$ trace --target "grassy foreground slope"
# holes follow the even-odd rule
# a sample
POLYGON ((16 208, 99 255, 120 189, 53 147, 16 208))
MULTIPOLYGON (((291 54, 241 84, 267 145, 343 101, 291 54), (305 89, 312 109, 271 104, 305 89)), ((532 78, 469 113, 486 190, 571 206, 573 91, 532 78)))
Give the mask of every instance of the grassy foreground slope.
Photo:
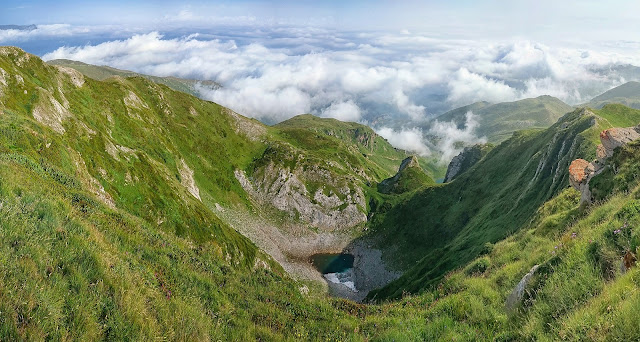
POLYGON ((640 143, 634 142, 617 150, 608 162, 608 168, 617 168, 617 173, 603 173, 598 176, 597 185, 614 184, 600 188, 607 191, 600 201, 588 207, 579 207, 580 194, 572 188, 566 189, 539 208, 530 223, 523 229, 504 240, 488 246, 481 256, 443 278, 439 286, 416 296, 409 295, 395 303, 383 306, 387 310, 386 317, 393 317, 407 327, 407 336, 395 331, 385 331, 383 340, 401 339, 405 336, 427 340, 455 340, 544 341, 567 340, 630 341, 640 339, 640 315, 637 309, 640 304, 640 268, 635 265, 625 271, 622 265, 624 256, 629 255, 637 258, 640 244, 640 181, 637 175, 637 168, 640 163, 640 143), (537 265, 537 269, 523 288, 522 298, 508 306, 507 302, 524 275, 537 265))
MULTIPOLYGON (((265 255, 215 217, 207 207, 214 201, 243 205, 247 203, 224 161, 242 168, 251 164, 267 146, 250 133, 265 127, 248 120, 236 125, 238 118, 220 107, 139 79, 104 83, 85 79, 79 87, 72 77, 14 48, 0 48, 0 336, 2 340, 263 340, 394 341, 415 340, 639 340, 640 271, 635 266, 623 275, 620 271, 620 257, 638 245, 640 220, 638 179, 635 175, 640 159, 639 145, 629 144, 611 159, 619 173, 602 173, 596 184, 605 184, 601 202, 583 210, 578 207, 579 194, 561 182, 552 198, 532 213, 525 228, 504 240, 483 247, 483 255, 442 278, 440 285, 390 303, 365 305, 307 294, 265 255), (541 266, 526 289, 523 301, 512 310, 505 309, 505 302, 524 274, 537 264, 541 266), (196 199, 181 159, 191 169, 202 201, 196 199), (69 103, 69 115, 42 117, 42 113, 65 113, 65 98, 69 103), (132 102, 129 90, 141 100, 132 102), (167 114, 161 104, 173 106, 167 114)), ((557 139, 586 125, 584 141, 592 142, 591 130, 608 126, 610 122, 633 122, 636 112, 619 107, 606 107, 595 117, 574 112, 550 130, 516 134, 511 147, 560 132, 557 139)), ((578 155, 589 160, 596 150, 584 147, 578 155)), ((441 190, 478 171, 480 163, 441 190)), ((514 181, 495 178, 492 185, 514 181)), ((538 153, 544 154, 552 144, 547 143, 538 153)), ((531 163, 538 164, 542 157, 534 157, 531 163)))
POLYGON ((513 137, 498 146, 472 168, 450 183, 430 188, 382 213, 376 213, 372 231, 387 248, 386 258, 407 271, 402 277, 380 290, 369 294, 370 298, 397 298, 405 292, 418 292, 436 285, 446 273, 464 265, 486 249, 486 243, 494 243, 525 227, 530 221, 538 208, 568 186, 568 165, 576 158, 593 159, 600 132, 614 123, 620 126, 630 126, 632 122, 640 122, 640 111, 616 105, 609 105, 598 111, 580 109, 567 114, 549 129, 516 132, 513 137))

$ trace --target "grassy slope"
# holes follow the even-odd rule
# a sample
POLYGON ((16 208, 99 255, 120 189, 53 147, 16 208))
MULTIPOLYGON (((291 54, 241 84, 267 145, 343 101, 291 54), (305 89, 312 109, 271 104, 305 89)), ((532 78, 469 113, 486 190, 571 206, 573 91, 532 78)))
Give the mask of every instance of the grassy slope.
POLYGON ((616 103, 621 104, 633 108, 640 109, 640 82, 628 82, 595 97, 588 103, 586 105, 596 108, 601 108, 607 104, 616 103))
POLYGON ((9 86, 3 87, 0 144, 0 227, 3 267, 0 271, 2 314, 0 336, 33 339, 45 338, 78 339, 112 338, 133 340, 161 336, 182 340, 207 339, 265 339, 295 337, 297 325, 314 336, 330 336, 353 330, 352 323, 335 321, 331 302, 310 301, 299 293, 298 288, 269 257, 259 252, 253 244, 220 221, 208 208, 214 201, 234 205, 247 204, 242 190, 233 177, 233 169, 248 166, 265 146, 236 133, 233 120, 222 107, 149 82, 142 78, 101 82, 87 79, 82 87, 76 88, 63 73, 16 49, 1 48, 0 67, 12 77, 4 77, 9 86), (72 117, 62 121, 65 134, 59 134, 35 120, 31 113, 44 100, 48 101, 48 93, 60 103, 68 102, 72 117), (180 183, 179 162, 182 158, 192 170, 203 202, 192 197, 180 183), (94 195, 100 185, 112 196, 117 209, 110 209, 94 195), (132 90, 148 107, 131 108, 123 101, 132 90), (130 148, 112 157, 107 151, 110 144, 130 148), (310 320, 302 327, 298 320, 305 318, 310 320), (254 265, 267 265, 270 271, 254 265))
POLYGON ((509 138, 514 131, 533 128, 546 128, 552 125, 563 115, 574 108, 564 103, 558 99, 550 96, 541 96, 536 98, 525 99, 513 102, 507 102, 495 104, 480 103, 447 112, 437 118, 441 121, 452 121, 463 127, 465 121, 465 114, 469 110, 478 115, 479 125, 476 132, 479 136, 487 136, 489 143, 499 143, 509 138))
MULTIPOLYGON (((280 131, 237 116, 219 106, 137 77, 100 82, 86 77, 82 86, 77 88, 66 74, 15 48, 0 48, 0 66, 2 73, 0 104, 0 243, 2 265, 0 269, 0 338, 9 339, 145 340, 157 335, 176 340, 261 340, 304 339, 342 340, 358 331, 359 311, 345 301, 301 295, 298 283, 290 279, 270 258, 216 217, 209 208, 216 203, 232 206, 252 206, 232 174, 235 169, 248 169, 272 143, 294 146, 302 142, 284 130, 280 131), (50 102, 55 101, 71 115, 60 122, 64 135, 35 120, 33 113, 42 106, 49 115, 60 111, 50 102), (202 201, 197 200, 183 187, 182 159, 193 171, 202 201), (266 131, 263 138, 243 135, 234 122, 266 131), (138 99, 132 104, 126 102, 132 92, 138 99), (108 208, 111 198, 116 208, 108 208)), ((333 154, 309 151, 309 155, 337 163, 354 159, 380 179, 391 175, 389 158, 379 165, 362 156, 359 145, 327 138, 333 154)), ((377 148, 390 151, 384 156, 401 160, 405 152, 393 150, 384 140, 377 140, 377 148)))
POLYGON ((470 170, 446 185, 429 188, 385 212, 376 214, 373 230, 385 246, 392 246, 385 256, 400 267, 409 270, 401 278, 371 295, 381 298, 398 297, 405 291, 416 292, 437 284, 444 274, 465 264, 483 251, 485 243, 497 242, 528 224, 538 207, 561 191, 568 183, 567 169, 571 161, 580 157, 588 159, 593 158, 596 144, 594 138, 602 129, 611 127, 610 122, 640 121, 640 112, 628 109, 622 114, 608 107, 598 112, 599 117, 586 114, 579 110, 567 115, 548 130, 521 131, 494 149, 470 170))
POLYGON ((195 96, 199 95, 195 88, 198 83, 208 87, 217 88, 221 86, 213 81, 204 81, 188 79, 184 79, 175 77, 161 77, 145 75, 130 71, 118 69, 106 66, 98 66, 70 60, 60 59, 48 61, 47 63, 53 65, 58 65, 75 69, 79 71, 88 77, 102 81, 110 77, 116 76, 127 77, 144 77, 156 83, 163 84, 175 90, 191 94, 195 96))
POLYGON ((640 244, 640 186, 636 173, 640 160, 640 145, 633 143, 617 151, 608 165, 618 164, 619 171, 617 175, 603 173, 598 177, 609 178, 616 186, 609 188, 605 199, 586 209, 578 207, 580 194, 572 189, 566 189, 539 208, 530 224, 512 236, 495 244, 487 245, 484 254, 465 266, 447 275, 438 288, 382 306, 387 318, 403 323, 406 333, 390 330, 383 333, 383 340, 399 339, 410 335, 413 339, 434 340, 636 340, 640 337, 638 306, 640 302, 640 268, 635 267, 623 274, 620 269, 621 259, 628 250, 635 251, 640 244), (534 265, 541 265, 524 292, 523 302, 510 311, 505 308, 506 299, 520 280, 534 265))
MULTIPOLYGON (((105 159, 103 147, 90 148, 98 137, 72 133, 78 123, 73 118, 64 123, 67 131, 63 137, 34 121, 28 113, 35 100, 17 90, 0 98, 4 102, 0 119, 0 291, 0 336, 8 340, 68 339, 80 340, 107 339, 149 340, 159 337, 175 340, 223 339, 228 340, 471 340, 487 339, 536 340, 581 339, 638 340, 640 270, 636 268, 622 276, 617 269, 622 252, 638 243, 637 179, 633 175, 640 158, 637 145, 630 145, 613 159, 622 170, 616 188, 631 192, 609 193, 607 199, 586 211, 578 209, 578 193, 568 188, 546 203, 530 219, 531 224, 505 240, 484 248, 485 255, 445 277, 441 287, 385 304, 363 306, 339 300, 302 296, 294 284, 267 258, 232 231, 209 238, 198 235, 175 236, 172 224, 157 226, 157 221, 130 213, 122 198, 113 191, 119 209, 108 209, 84 186, 82 173, 78 174, 66 145, 84 152, 88 170, 94 170, 93 161, 105 159), (503 302, 522 276, 536 263, 543 266, 530 287, 525 303, 514 316, 507 314, 503 302), (626 222, 631 228, 622 235, 612 233, 626 222), (272 270, 265 270, 257 260, 265 261, 272 270)), ((36 63, 21 73, 32 89, 58 73, 36 63)), ((211 194, 242 202, 222 188, 198 180, 205 203, 211 194)), ((139 159, 151 160, 167 154, 140 141, 139 159)), ((102 103, 122 85, 101 84, 93 103, 102 103)), ((172 185, 174 192, 187 195, 183 189, 157 175, 154 192, 172 185)), ((214 110, 213 104, 203 104, 203 112, 228 123, 232 120, 214 110)), ((66 85, 65 93, 71 103, 74 92, 89 92, 66 85)), ((185 196, 189 215, 200 205, 185 196)), ((526 140, 545 132, 530 132, 513 138, 526 140)), ((6 70, 14 64, 0 56, 0 67, 6 70)), ((230 156, 239 163, 249 163, 250 156, 230 156)), ((158 174, 156 162, 143 171, 158 174)), ((91 174, 107 187, 111 184, 96 173, 91 174)), ((590 150, 580 157, 590 158, 595 152, 590 150)), ((597 120, 597 127, 608 125, 604 120, 597 120)), ((162 199, 157 203, 171 203, 171 197, 162 199)), ((160 139, 147 132, 145 139, 160 139)), ((193 169, 198 163, 186 160, 193 169)), ((88 117, 100 118, 99 111, 88 117)), ((608 122, 618 117, 611 113, 608 122)))
POLYGON ((324 157, 336 158, 335 156, 345 155, 352 156, 351 162, 355 165, 363 165, 367 172, 378 181, 395 174, 401 161, 409 155, 407 152, 394 148, 383 138, 378 135, 370 128, 360 124, 349 122, 342 122, 335 119, 319 118, 309 114, 296 116, 273 126, 279 130, 280 134, 297 147, 310 151, 325 151, 324 157))

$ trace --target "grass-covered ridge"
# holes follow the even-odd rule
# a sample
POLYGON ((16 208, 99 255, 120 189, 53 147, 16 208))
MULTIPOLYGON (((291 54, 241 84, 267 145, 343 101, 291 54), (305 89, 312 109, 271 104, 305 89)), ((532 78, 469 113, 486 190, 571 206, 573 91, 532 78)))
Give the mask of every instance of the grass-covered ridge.
POLYGON ((610 121, 625 121, 634 116, 636 121, 640 123, 640 113, 631 109, 617 114, 608 109, 597 111, 579 109, 566 115, 549 129, 516 132, 512 138, 497 146, 470 170, 446 185, 429 188, 382 213, 377 213, 372 229, 388 249, 387 258, 408 271, 399 279, 369 296, 381 298, 398 297, 404 292, 418 292, 438 284, 446 273, 464 265, 483 251, 486 243, 494 243, 526 227, 539 207, 568 186, 568 165, 576 158, 592 159, 595 155, 596 142, 591 139, 603 129, 611 127, 610 121))
MULTIPOLYGON (((592 207, 579 208, 579 194, 568 186, 565 166, 575 157, 594 158, 593 131, 617 123, 640 122, 634 111, 620 107, 589 113, 580 110, 567 115, 550 129, 519 132, 450 184, 423 189, 416 194, 386 195, 375 192, 374 183, 365 189, 375 205, 373 230, 387 238, 386 243, 404 245, 409 256, 441 236, 450 254, 440 254, 444 267, 438 277, 426 278, 418 293, 381 304, 364 305, 325 297, 289 278, 276 263, 216 217, 211 209, 217 203, 226 206, 253 206, 232 173, 237 169, 249 170, 268 150, 297 152, 315 160, 330 161, 340 173, 361 167, 365 174, 352 176, 360 183, 367 177, 390 178, 398 167, 389 168, 362 155, 368 145, 354 145, 318 129, 328 149, 304 153, 314 142, 284 128, 270 128, 239 116, 219 106, 138 78, 100 82, 84 78, 84 84, 16 48, 0 48, 0 297, 0 340, 259 340, 268 341, 539 340, 638 340, 640 270, 635 266, 625 273, 620 272, 621 256, 636 250, 640 240, 639 187, 636 173, 640 158, 637 144, 628 144, 609 160, 618 172, 602 173, 593 186, 613 184, 592 207), (517 284, 534 265, 539 265, 522 300, 511 312, 504 305, 517 284), (466 218, 467 224, 457 232, 448 228, 466 218), (424 222, 444 222, 433 230, 424 222), (396 229, 387 224, 404 223, 396 229)), ((419 276, 434 274, 408 272, 404 284, 415 285, 419 276)), ((422 260, 415 269, 429 265, 422 260)))
POLYGON ((640 83, 632 81, 623 84, 607 91, 600 95, 595 97, 589 102, 586 105, 599 109, 608 104, 621 104, 631 108, 640 109, 640 83))
POLYGON ((96 80, 102 81, 108 78, 116 76, 128 78, 129 77, 144 77, 156 83, 163 84, 175 90, 198 96, 198 86, 202 86, 210 88, 220 88, 219 84, 213 81, 206 81, 173 77, 164 77, 150 76, 126 70, 122 70, 106 66, 99 66, 88 64, 82 62, 63 59, 57 59, 46 62, 49 64, 72 68, 77 70, 86 76, 96 80))
POLYGON ((486 136, 489 142, 496 144, 508 139, 514 131, 536 128, 546 128, 552 125, 563 115, 573 109, 573 108, 560 100, 550 96, 541 96, 539 97, 520 100, 512 102, 507 102, 492 104, 485 102, 480 102, 470 105, 454 109, 441 115, 437 119, 440 121, 450 121, 454 122, 461 127, 465 125, 465 116, 468 111, 472 111, 476 116, 478 123, 478 127, 475 133, 479 136, 486 136))

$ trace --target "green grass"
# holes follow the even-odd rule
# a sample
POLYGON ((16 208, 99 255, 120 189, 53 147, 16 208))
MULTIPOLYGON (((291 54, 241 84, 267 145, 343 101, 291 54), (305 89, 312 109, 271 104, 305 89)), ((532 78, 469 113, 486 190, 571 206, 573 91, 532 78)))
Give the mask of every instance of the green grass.
MULTIPOLYGON (((328 170, 347 178, 352 169, 362 168, 365 176, 380 180, 396 173, 390 160, 405 157, 388 149, 381 139, 377 145, 333 121, 318 121, 317 140, 304 138, 303 127, 265 127, 266 138, 254 140, 236 130, 235 120, 221 107, 151 83, 141 78, 103 82, 89 80, 78 89, 38 59, 25 60, 22 51, 2 49, 0 68, 23 77, 24 86, 12 77, 0 107, 0 340, 251 340, 276 341, 535 340, 638 340, 640 270, 636 267, 623 274, 620 270, 620 257, 640 246, 640 189, 635 173, 640 162, 637 143, 617 150, 609 163, 617 172, 603 173, 592 181, 603 195, 592 207, 579 207, 579 193, 568 187, 566 167, 575 157, 592 158, 595 152, 591 131, 606 127, 608 122, 640 121, 634 111, 604 111, 599 118, 574 112, 549 129, 518 132, 453 182, 399 195, 380 194, 373 186, 364 186, 372 228, 387 244, 401 246, 406 253, 395 260, 400 265, 414 265, 400 281, 378 294, 398 299, 367 305, 327 297, 315 291, 303 296, 299 288, 305 284, 292 280, 273 260, 218 219, 208 208, 217 203, 233 206, 253 206, 233 177, 235 168, 248 170, 270 160, 310 167, 321 160, 333 162, 328 170), (73 116, 62 122, 66 132, 62 135, 35 120, 31 114, 48 91, 61 103, 66 99, 73 116), (505 301, 518 282, 535 264, 540 266, 514 311, 506 310, 505 301), (192 197, 181 184, 180 159, 193 170, 203 202, 192 197), (128 108, 123 100, 133 90, 150 108, 128 108), (101 185, 116 204, 112 209, 98 195, 101 185), (110 155, 109 143, 130 148, 110 155), (283 158, 290 153, 306 155, 304 159, 283 158), (192 106, 200 115, 190 115, 192 106)), ((364 176, 352 174, 356 182, 364 183, 364 176)))
MULTIPOLYGON (((533 130, 516 132, 513 137, 496 147, 470 170, 446 185, 427 188, 413 197, 404 200, 383 214, 379 214, 371 229, 386 250, 385 258, 399 268, 407 271, 401 278, 384 288, 369 294, 373 298, 398 298, 405 292, 419 292, 438 284, 446 273, 467 264, 481 252, 484 244, 499 241, 525 227, 533 218, 539 207, 568 186, 568 167, 571 161, 577 158, 588 158, 595 152, 595 144, 585 137, 600 129, 599 125, 593 125, 596 117, 581 110, 576 110, 547 130, 533 130), (393 251, 402 250, 402 254, 393 251)), ((549 218, 545 224, 553 226, 553 218, 549 218)))
POLYGON ((475 133, 481 136, 486 136, 490 143, 497 144, 508 139, 515 131, 526 129, 539 128, 546 128, 552 125, 563 115, 573 110, 573 108, 556 98, 549 96, 540 96, 540 97, 510 102, 491 104, 484 102, 480 102, 452 110, 438 117, 438 121, 450 121, 454 122, 460 126, 464 126, 466 112, 471 111, 476 114, 479 125, 475 133))
POLYGON ((86 76, 96 80, 102 81, 115 76, 126 77, 143 77, 153 82, 165 85, 172 89, 190 94, 196 96, 200 95, 196 89, 196 84, 201 84, 205 86, 216 88, 221 86, 213 81, 185 79, 173 77, 161 77, 145 75, 130 71, 113 68, 106 66, 97 66, 75 61, 60 59, 48 61, 47 63, 53 65, 57 65, 76 69, 86 76))

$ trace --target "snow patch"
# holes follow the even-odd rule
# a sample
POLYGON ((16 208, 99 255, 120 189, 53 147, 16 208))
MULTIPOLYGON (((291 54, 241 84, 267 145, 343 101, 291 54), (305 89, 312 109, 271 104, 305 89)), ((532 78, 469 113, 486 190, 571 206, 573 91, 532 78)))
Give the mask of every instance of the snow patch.
POLYGON ((331 273, 323 274, 323 277, 328 281, 332 283, 338 284, 342 284, 348 288, 353 292, 358 292, 355 286, 353 269, 351 268, 343 272, 335 273, 331 273))

